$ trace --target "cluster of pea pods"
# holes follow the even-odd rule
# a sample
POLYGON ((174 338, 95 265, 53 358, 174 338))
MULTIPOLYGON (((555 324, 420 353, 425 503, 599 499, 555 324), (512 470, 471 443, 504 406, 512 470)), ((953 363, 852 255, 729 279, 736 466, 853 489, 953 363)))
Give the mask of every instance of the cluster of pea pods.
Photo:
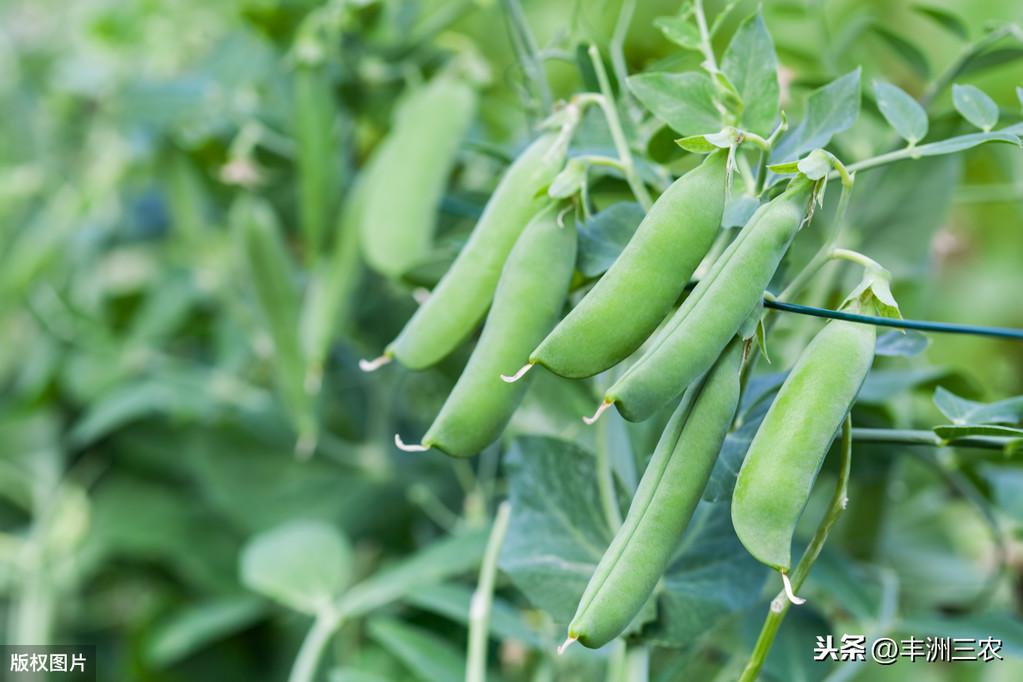
MULTIPOLYGON (((629 421, 645 420, 683 394, 642 477, 625 520, 598 565, 581 598, 566 641, 599 648, 625 631, 650 597, 702 495, 726 435, 732 427, 740 397, 740 376, 750 343, 743 334, 798 230, 804 225, 820 185, 798 174, 780 194, 760 207, 673 313, 672 309, 719 234, 729 181, 729 149, 716 150, 661 193, 616 261, 562 320, 576 260, 576 230, 564 221, 545 191, 566 163, 570 129, 541 134, 504 172, 469 240, 443 278, 379 359, 361 363, 367 372, 394 360, 413 370, 437 364, 469 336, 486 314, 482 333, 456 385, 419 444, 395 443, 408 452, 434 448, 456 457, 471 456, 498 439, 524 395, 535 364, 563 377, 590 378, 634 355, 632 363, 607 390, 591 423, 612 405, 629 421)), ((788 583, 792 534, 822 462, 873 361, 875 327, 832 320, 808 345, 782 386, 754 438, 738 476, 732 502, 732 519, 738 537, 755 558, 780 572, 791 599, 797 600, 788 583)), ((439 183, 412 205, 398 206, 387 193, 360 192, 360 222, 365 259, 383 273, 401 272, 428 243, 433 226, 422 225, 423 242, 406 242, 396 260, 394 235, 384 234, 395 225, 429 221, 443 189, 439 183)), ((417 172, 408 156, 408 144, 429 147, 431 174, 438 176, 438 147, 445 147, 449 159, 472 114, 473 98, 447 83, 426 86, 442 116, 418 116, 418 121, 438 120, 440 131, 403 132, 410 124, 398 118, 393 137, 407 140, 400 157, 385 143, 368 173, 417 172)))

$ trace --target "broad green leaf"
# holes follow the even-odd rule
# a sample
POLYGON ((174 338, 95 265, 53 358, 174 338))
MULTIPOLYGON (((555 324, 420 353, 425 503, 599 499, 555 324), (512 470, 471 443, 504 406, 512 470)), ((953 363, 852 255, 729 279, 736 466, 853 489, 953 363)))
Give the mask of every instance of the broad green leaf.
POLYGON ((949 376, 950 372, 942 367, 918 367, 910 369, 875 369, 869 373, 858 395, 857 400, 869 404, 884 404, 895 396, 905 391, 923 386, 933 385, 937 382, 949 376))
POLYGON ((451 644, 449 640, 431 632, 393 619, 375 618, 368 623, 369 634, 382 646, 388 650, 404 664, 421 682, 462 682, 465 672, 465 662, 463 654, 451 644))
POLYGON ((894 32, 878 22, 874 22, 871 26, 871 30, 899 55, 915 73, 923 79, 928 79, 930 72, 930 67, 927 57, 921 49, 905 38, 894 32))
POLYGON ((912 145, 918 142, 926 136, 928 128, 928 119, 923 107, 914 99, 897 86, 877 80, 874 84, 874 89, 878 107, 884 117, 900 136, 912 145))
POLYGON ((1023 429, 993 425, 950 425, 946 426, 937 426, 933 429, 936 434, 944 440, 952 442, 959 439, 977 436, 988 437, 1023 438, 1023 429))
POLYGON ((770 134, 778 119, 779 103, 779 86, 777 76, 778 62, 773 42, 760 12, 744 20, 734 35, 722 59, 721 69, 726 74, 737 91, 743 105, 740 127, 763 136, 770 134))
POLYGON ((968 29, 961 17, 946 9, 930 5, 924 5, 918 4, 911 7, 914 11, 923 15, 929 18, 951 33, 964 40, 968 39, 968 29))
POLYGON ((248 627, 265 613, 265 603, 256 597, 244 595, 204 601, 188 605, 175 612, 168 618, 157 624, 145 646, 145 655, 157 668, 169 666, 220 640, 232 635, 248 627))
POLYGON ((485 527, 456 533, 430 545, 411 556, 381 570, 349 589, 339 604, 340 610, 349 617, 358 616, 400 599, 423 587, 444 581, 449 578, 475 569, 482 558, 490 528, 485 527))
POLYGON ((992 497, 999 510, 1013 517, 1016 521, 1023 522, 1023 469, 1013 466, 984 465, 979 468, 979 472, 991 491, 992 497))
POLYGON ((930 341, 927 336, 919 332, 910 330, 906 331, 892 331, 884 333, 878 337, 874 353, 879 356, 896 357, 912 357, 920 354, 929 346, 930 341))
POLYGON ((682 15, 659 17, 654 21, 654 26, 662 32, 667 39, 684 48, 691 50, 700 50, 701 40, 699 31, 689 12, 682 15))
POLYGON ((577 268, 584 277, 591 278, 599 276, 609 268, 625 247, 646 214, 638 203, 629 201, 616 203, 595 214, 578 228, 579 242, 577 268))
POLYGON ((718 147, 710 142, 707 138, 710 136, 701 134, 677 139, 676 143, 683 149, 690 152, 703 154, 715 151, 718 147))
POLYGON ((999 115, 998 106, 987 94, 975 86, 954 84, 952 88, 953 101, 957 111, 972 124, 986 132, 990 132, 997 123, 999 115))
POLYGON ((705 74, 697 72, 677 73, 654 72, 633 76, 628 79, 629 87, 638 100, 659 119, 683 136, 718 131, 722 126, 721 117, 714 105, 714 89, 710 80, 705 74))
POLYGON ((1023 422, 1023 396, 1017 396, 991 403, 982 403, 966 399, 956 395, 943 387, 939 386, 935 391, 933 399, 939 410, 956 425, 979 424, 1014 424, 1023 422))
POLYGON ((834 135, 844 131, 851 127, 859 115, 860 105, 860 80, 861 70, 857 68, 826 85, 814 91, 808 95, 804 119, 780 140, 771 155, 772 164, 793 160, 813 149, 825 147, 834 135))
POLYGON ((763 412, 759 412, 753 419, 745 421, 739 429, 727 435, 703 494, 703 500, 714 503, 727 501, 731 499, 734 487, 739 470, 754 436, 762 420, 763 412))
POLYGON ((293 609, 314 614, 331 604, 347 586, 351 576, 351 550, 347 541, 336 528, 321 521, 300 520, 291 522, 260 534, 251 539, 244 549, 240 559, 240 579, 249 589, 269 597, 293 609))

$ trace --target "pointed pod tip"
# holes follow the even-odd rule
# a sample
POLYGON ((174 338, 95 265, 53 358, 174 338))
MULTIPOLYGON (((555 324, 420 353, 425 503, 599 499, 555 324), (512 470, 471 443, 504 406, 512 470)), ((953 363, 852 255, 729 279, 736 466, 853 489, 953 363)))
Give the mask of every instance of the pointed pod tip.
POLYGON ((786 596, 791 603, 795 605, 800 605, 805 604, 806 600, 795 595, 791 582, 787 573, 783 572, 782 571, 781 576, 785 593, 786 596))
POLYGON ((503 381, 507 383, 514 383, 520 379, 533 367, 533 363, 527 363, 512 375, 507 375, 501 374, 500 376, 503 381))
POLYGON ((394 437, 394 443, 397 448, 405 452, 424 452, 429 450, 430 448, 421 444, 408 444, 404 443, 399 434, 396 433, 394 437))
POLYGON ((389 355, 385 354, 371 360, 360 359, 358 365, 363 372, 372 372, 391 362, 392 359, 389 355))
POLYGON ((569 636, 562 644, 557 647, 557 655, 562 656, 567 648, 578 640, 578 638, 574 636, 569 636))
POLYGON ((587 416, 582 417, 583 422, 588 425, 594 424, 607 409, 611 406, 612 402, 605 399, 600 405, 592 416, 586 417, 587 416))

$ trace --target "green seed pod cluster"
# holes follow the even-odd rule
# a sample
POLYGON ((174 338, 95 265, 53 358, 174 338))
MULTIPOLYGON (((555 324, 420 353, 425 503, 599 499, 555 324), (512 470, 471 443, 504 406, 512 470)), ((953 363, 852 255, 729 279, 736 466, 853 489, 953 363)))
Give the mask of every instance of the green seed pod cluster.
POLYGON ((500 380, 500 370, 510 364, 521 363, 536 344, 555 324, 564 305, 576 259, 576 231, 572 225, 560 225, 554 207, 547 207, 530 221, 515 244, 501 273, 492 306, 479 341, 458 381, 434 422, 422 439, 422 448, 434 447, 454 456, 472 456, 498 438, 525 394, 528 381, 511 384, 500 380))
POLYGON ((744 345, 736 338, 701 382, 693 382, 669 422, 642 477, 624 522, 600 561, 583 594, 568 631, 569 638, 592 648, 601 647, 624 631, 640 611, 663 574, 680 537, 687 526, 702 495, 737 408, 740 392, 739 377, 744 345))
POLYGON ((582 300, 530 355, 530 363, 539 364, 562 376, 576 378, 592 376, 619 363, 640 346, 669 312, 718 234, 724 206, 726 178, 727 150, 719 150, 706 158, 702 164, 676 181, 658 198, 619 257, 582 300))

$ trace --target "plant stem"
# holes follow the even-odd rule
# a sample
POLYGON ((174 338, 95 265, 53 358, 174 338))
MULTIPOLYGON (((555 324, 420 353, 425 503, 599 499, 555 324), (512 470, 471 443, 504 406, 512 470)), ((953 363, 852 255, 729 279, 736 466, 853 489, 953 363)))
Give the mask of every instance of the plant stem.
POLYGON ((637 645, 633 646, 627 646, 626 653, 626 674, 625 678, 626 682, 647 682, 649 679, 649 648, 644 645, 637 645))
POLYGON ((713 50, 707 25, 702 0, 694 0, 693 7, 695 17, 700 35, 700 49, 704 56, 707 70, 713 73, 717 73, 719 69, 717 63, 713 50))
POLYGON ((319 613, 303 641, 288 678, 288 682, 313 682, 323 652, 334 633, 340 625, 342 620, 340 614, 332 608, 327 608, 319 613))
MULTIPOLYGON (((847 501, 847 487, 851 465, 853 432, 850 415, 847 415, 842 428, 839 476, 830 504, 815 534, 799 562, 791 574, 791 580, 794 591, 798 592, 819 555, 827 539, 831 529, 846 507, 847 501)), ((770 608, 750 659, 738 682, 754 682, 769 652, 782 621, 792 604, 782 591, 772 600, 770 608)))
POLYGON ((623 521, 615 492, 614 479, 611 463, 609 436, 608 432, 611 427, 612 419, 606 418, 598 422, 596 457, 596 464, 598 492, 603 513, 606 521, 612 533, 616 533, 621 526, 623 521))
POLYGON ((588 52, 596 74, 602 97, 592 99, 600 105, 607 121, 612 138, 623 167, 623 171, 630 188, 645 210, 649 210, 652 205, 651 197, 638 175, 634 161, 625 136, 614 100, 608 76, 596 46, 590 45, 588 52))
POLYGON ((620 10, 609 45, 609 49, 611 61, 623 100, 632 103, 631 94, 626 85, 628 74, 624 53, 624 45, 636 6, 636 0, 623 0, 620 10))
POLYGON ((550 111, 552 104, 552 96, 546 73, 540 57, 538 47, 530 30, 524 13, 518 0, 503 0, 503 4, 511 25, 514 43, 521 46, 520 60, 531 81, 538 92, 544 113, 550 111))
POLYGON ((488 636, 498 558, 508 529, 511 508, 509 502, 505 501, 498 507, 481 566, 477 586, 470 603, 466 682, 485 682, 486 678, 488 636))

